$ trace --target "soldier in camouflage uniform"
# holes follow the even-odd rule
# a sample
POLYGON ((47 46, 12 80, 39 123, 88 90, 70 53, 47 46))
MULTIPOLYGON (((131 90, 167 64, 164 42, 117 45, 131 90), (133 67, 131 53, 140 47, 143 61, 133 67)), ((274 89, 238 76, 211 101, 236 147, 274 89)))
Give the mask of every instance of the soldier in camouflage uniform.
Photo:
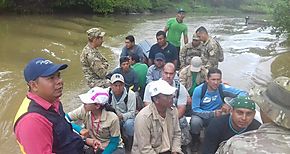
POLYGON ((224 154, 254 154, 277 153, 282 154, 290 153, 290 102, 289 104, 290 96, 290 78, 286 77, 278 77, 273 81, 269 83, 266 89, 261 87, 255 88, 251 91, 252 98, 260 108, 261 112, 261 116, 264 123, 258 130, 247 132, 243 134, 235 136, 228 140, 225 144, 221 145, 217 153, 224 154))
POLYGON ((109 66, 108 62, 104 56, 102 55, 98 49, 102 44, 103 42, 103 38, 106 32, 102 32, 99 28, 92 28, 87 31, 88 39, 88 43, 84 48, 80 56, 80 59, 85 78, 87 79, 89 88, 92 88, 96 86, 101 87, 105 87, 109 84, 106 78, 105 77, 107 73, 108 66, 109 66))
POLYGON ((203 62, 203 65, 208 68, 209 68, 213 67, 218 68, 218 62, 222 62, 224 59, 223 50, 218 42, 213 38, 209 36, 207 31, 205 27, 201 26, 196 30, 196 34, 199 39, 199 40, 203 42, 203 48, 201 53, 201 57, 203 62))
POLYGON ((199 38, 194 34, 193 33, 192 42, 186 44, 182 49, 180 55, 180 68, 182 68, 190 64, 191 60, 192 57, 197 56, 201 57, 202 44, 201 43, 199 40, 199 38))

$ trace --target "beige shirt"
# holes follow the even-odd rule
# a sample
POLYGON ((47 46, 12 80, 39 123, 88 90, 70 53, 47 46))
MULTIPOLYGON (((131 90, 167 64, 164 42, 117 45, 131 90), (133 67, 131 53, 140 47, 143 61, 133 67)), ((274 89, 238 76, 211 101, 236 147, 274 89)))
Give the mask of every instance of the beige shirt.
POLYGON ((142 109, 136 117, 135 122, 134 142, 133 144, 132 153, 137 154, 156 154, 167 151, 176 152, 183 154, 181 150, 181 133, 179 125, 177 109, 175 108, 166 110, 166 117, 162 120, 159 114, 154 103, 150 103, 149 105, 142 109))
POLYGON ((85 126, 85 128, 89 130, 89 136, 93 138, 99 140, 101 143, 103 148, 104 148, 108 145, 110 138, 110 137, 114 137, 119 136, 120 138, 119 146, 117 147, 123 147, 122 138, 121 140, 120 126, 118 117, 115 113, 107 111, 103 108, 100 121, 96 119, 98 118, 94 115, 90 112, 86 112, 84 108, 84 105, 81 105, 80 107, 68 113, 68 114, 72 121, 74 121, 81 120, 85 126))

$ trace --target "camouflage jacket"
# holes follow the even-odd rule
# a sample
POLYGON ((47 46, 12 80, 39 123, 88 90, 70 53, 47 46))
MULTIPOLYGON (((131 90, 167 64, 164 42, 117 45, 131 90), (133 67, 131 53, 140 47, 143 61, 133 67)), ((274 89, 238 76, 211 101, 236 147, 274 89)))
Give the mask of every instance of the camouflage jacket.
POLYGON ((189 43, 188 43, 181 49, 180 56, 180 68, 182 68, 190 64, 191 60, 191 58, 195 56, 199 56, 200 58, 202 49, 202 44, 198 45, 200 46, 194 47, 191 42, 189 43))
MULTIPOLYGON (((188 65, 179 72, 179 77, 180 83, 184 85, 187 90, 189 90, 192 86, 192 72, 190 70, 190 65, 188 65)), ((198 73, 196 77, 196 81, 195 79, 197 85, 198 85, 204 82, 206 78, 207 72, 207 70, 205 69, 203 69, 199 72, 198 73)))
POLYGON ((279 126, 273 123, 268 123, 260 126, 261 127, 257 130, 246 132, 240 135, 237 135, 229 139, 226 143, 222 143, 218 150, 217 150, 216 154, 268 154, 277 153, 282 154, 290 153, 290 130, 279 126))
POLYGON ((97 48, 92 48, 88 43, 84 48, 80 56, 80 60, 82 65, 82 69, 84 73, 84 75, 88 82, 89 87, 93 87, 96 86, 97 83, 102 83, 101 80, 105 80, 105 77, 107 73, 108 66, 109 66, 108 62, 104 57, 99 51, 97 48))
POLYGON ((223 61, 223 53, 222 49, 219 44, 216 40, 210 37, 204 44, 203 42, 203 49, 201 53, 201 58, 204 66, 208 67, 206 68, 214 67, 218 68, 218 62, 221 61, 219 62, 223 61))

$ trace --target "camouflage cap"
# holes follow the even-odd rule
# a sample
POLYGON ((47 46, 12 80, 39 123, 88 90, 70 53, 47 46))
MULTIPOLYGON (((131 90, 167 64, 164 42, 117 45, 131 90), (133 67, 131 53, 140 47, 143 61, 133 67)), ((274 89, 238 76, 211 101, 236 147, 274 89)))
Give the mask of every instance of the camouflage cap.
POLYGON ((250 91, 250 95, 252 99, 269 118, 278 125, 286 128, 290 129, 290 78, 286 77, 279 77, 274 80, 274 81, 270 82, 266 88, 258 87, 256 87, 250 91))
POLYGON ((103 37, 105 34, 105 32, 103 32, 98 28, 92 28, 86 31, 89 38, 101 36, 99 37, 103 37))

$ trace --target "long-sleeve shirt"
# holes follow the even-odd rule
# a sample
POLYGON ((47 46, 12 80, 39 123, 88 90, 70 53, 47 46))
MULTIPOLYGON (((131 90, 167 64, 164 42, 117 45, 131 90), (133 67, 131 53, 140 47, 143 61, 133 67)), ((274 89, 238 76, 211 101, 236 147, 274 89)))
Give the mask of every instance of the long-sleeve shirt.
POLYGON ((130 49, 126 48, 126 46, 122 48, 122 53, 121 51, 120 57, 129 56, 130 56, 134 53, 138 55, 140 59, 139 58, 140 62, 143 62, 145 57, 144 58, 143 50, 139 45, 135 45, 131 48, 133 49, 130 49))
MULTIPOLYGON (((125 98, 127 94, 127 89, 126 91, 125 87, 122 95, 121 98, 117 100, 116 96, 114 95, 112 91, 111 92, 112 96, 112 100, 111 104, 114 109, 116 110, 117 114, 122 114, 123 118, 123 121, 126 121, 127 119, 131 119, 135 118, 136 104, 136 97, 134 92, 130 90, 128 92, 128 100, 125 104, 125 98)), ((109 92, 109 89, 108 90, 109 92)))
MULTIPOLYGON (((214 111, 221 108, 223 104, 223 101, 221 97, 218 89, 217 89, 214 91, 208 91, 208 88, 203 98, 201 98, 202 90, 202 89, 204 83, 195 88, 195 89, 193 93, 192 102, 192 109, 194 113, 195 114, 205 119, 211 118, 214 117, 214 111)), ((221 84, 224 96, 227 97, 246 96, 247 94, 247 92, 241 90, 222 83, 221 84)))
POLYGON ((154 65, 151 65, 148 69, 146 77, 146 82, 147 84, 151 82, 151 81, 155 81, 160 79, 162 76, 162 68, 158 68, 154 65))
POLYGON ((132 151, 132 153, 137 154, 158 154, 167 151, 181 153, 181 134, 178 117, 177 110, 176 108, 171 109, 167 109, 165 118, 162 118, 159 114, 154 103, 151 103, 140 111, 135 120, 134 141, 132 151))

